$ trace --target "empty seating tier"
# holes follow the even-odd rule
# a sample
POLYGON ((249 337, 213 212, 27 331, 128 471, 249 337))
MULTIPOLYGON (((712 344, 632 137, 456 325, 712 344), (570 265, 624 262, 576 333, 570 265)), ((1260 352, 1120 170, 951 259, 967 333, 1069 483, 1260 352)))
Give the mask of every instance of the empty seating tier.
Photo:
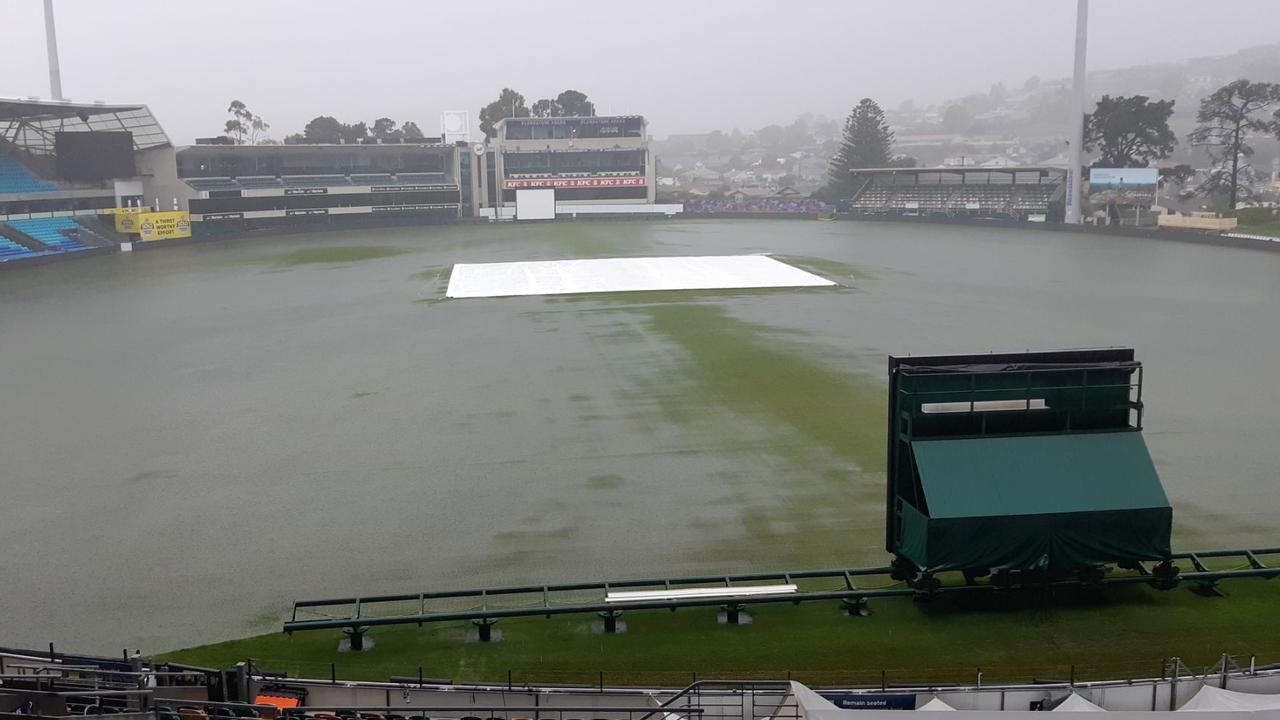
POLYGON ((228 178, 189 178, 184 181, 195 190, 239 190, 241 187, 236 180, 228 178))
POLYGON ((398 178, 399 184, 443 184, 447 183, 446 176, 442 173, 399 173, 398 178))
POLYGON ((351 183, 355 185, 390 185, 395 183, 396 179, 391 174, 354 174, 350 176, 351 183))
POLYGON ((34 251, 16 243, 0 235, 0 263, 19 259, 42 256, 50 253, 43 251, 34 251))
POLYGON ((32 173, 26 167, 9 157, 0 155, 0 195, 7 194, 50 192, 58 190, 58 185, 41 179, 32 173))
POLYGON ((271 177, 242 177, 235 180, 242 188, 250 189, 271 188, 276 188, 283 187, 280 179, 273 176, 271 177))
POLYGON ((340 175, 322 175, 318 176, 285 176, 282 179, 286 187, 325 187, 332 186, 349 185, 350 183, 346 176, 340 175))
POLYGON ((924 184, 887 184, 869 183, 850 203, 850 209, 856 212, 923 214, 989 214, 1012 215, 1046 212, 1057 186, 1049 184, 970 184, 948 183, 924 184))
POLYGON ((72 252, 90 249, 90 245, 80 241, 77 237, 91 234, 71 218, 40 218, 24 220, 9 220, 9 225, 57 252, 72 252))

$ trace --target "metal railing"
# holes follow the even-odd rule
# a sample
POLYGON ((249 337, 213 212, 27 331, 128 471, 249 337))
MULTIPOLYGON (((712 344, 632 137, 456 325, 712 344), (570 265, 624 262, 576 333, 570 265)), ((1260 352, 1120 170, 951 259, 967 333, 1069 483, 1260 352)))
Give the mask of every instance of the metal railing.
POLYGON ((962 592, 992 592, 1027 586, 1039 588, 1097 585, 1151 584, 1166 590, 1189 581, 1204 589, 1222 580, 1247 577, 1280 577, 1280 562, 1264 563, 1262 557, 1280 556, 1280 547, 1177 552, 1171 554, 1172 566, 1156 576, 1139 563, 1135 572, 1075 577, 1057 577, 1034 575, 1002 581, 918 587, 892 579, 893 568, 885 566, 722 576, 707 576, 534 586, 520 586, 297 601, 292 619, 284 623, 284 632, 343 628, 353 635, 353 641, 372 627, 452 621, 472 621, 481 626, 482 641, 489 625, 503 618, 597 613, 614 620, 621 611, 723 606, 728 608, 730 622, 737 622, 736 613, 748 605, 841 600, 859 609, 867 600, 962 592), (604 594, 621 587, 669 588, 719 582, 726 592, 716 597, 662 599, 636 602, 606 602, 604 594), (781 595, 734 596, 734 583, 777 581, 788 583, 809 579, 834 579, 842 586, 838 589, 817 589, 781 595), (478 607, 427 612, 427 600, 460 599, 478 603, 478 607), (368 608, 410 602, 416 611, 386 615, 367 615, 368 608), (555 594, 586 590, 597 591, 603 595, 586 602, 556 601, 555 594), (320 608, 334 614, 322 619, 298 619, 299 608, 320 608), (491 606, 493 599, 523 595, 534 601, 511 606, 491 606), (1212 569, 1205 561, 1212 559, 1236 559, 1236 568, 1212 569), (854 578, 877 578, 859 587, 854 578))
POLYGON ((637 720, 659 720, 667 714, 686 715, 696 709, 704 720, 765 720, 771 718, 799 718, 799 707, 791 699, 790 682, 776 681, 725 680, 706 680, 693 683, 679 691, 648 715, 637 720))
MULTIPOLYGON (((440 718, 458 718, 462 720, 644 720, 655 712, 652 706, 616 706, 612 705, 590 706, 473 704, 462 706, 457 705, 353 706, 318 705, 286 709, 280 717, 286 720, 300 720, 328 716, 335 718, 357 718, 361 720, 434 720, 440 718)), ((704 716, 703 709, 696 707, 687 707, 674 712, 689 720, 701 720, 704 716)), ((717 720, 723 716, 708 715, 706 720, 717 720)))

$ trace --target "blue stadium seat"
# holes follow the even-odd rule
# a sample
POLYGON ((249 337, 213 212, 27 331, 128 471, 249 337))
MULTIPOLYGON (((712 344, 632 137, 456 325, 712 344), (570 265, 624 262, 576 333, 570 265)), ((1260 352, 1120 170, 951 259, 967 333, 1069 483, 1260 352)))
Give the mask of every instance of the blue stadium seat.
POLYGON ((29 171, 26 167, 9 157, 0 155, 0 195, 7 194, 49 192, 59 190, 58 185, 41 179, 29 171))
POLYGON ((43 256, 50 253, 40 251, 33 251, 0 235, 0 263, 18 259, 43 256))
POLYGON ((71 218, 61 218, 45 218, 22 220, 11 220, 7 223, 12 227, 47 246, 52 250, 58 252, 72 252, 90 249, 90 246, 68 236, 65 231, 73 231, 87 236, 89 232, 71 218))

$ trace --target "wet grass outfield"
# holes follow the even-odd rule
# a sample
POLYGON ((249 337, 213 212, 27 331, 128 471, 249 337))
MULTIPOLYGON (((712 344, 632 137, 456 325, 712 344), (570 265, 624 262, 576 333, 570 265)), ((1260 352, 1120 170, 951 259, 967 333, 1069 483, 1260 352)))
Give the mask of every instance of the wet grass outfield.
POLYGON ((1022 595, 1006 599, 945 598, 923 606, 905 598, 872 602, 872 616, 851 618, 841 614, 838 602, 751 607, 751 625, 718 625, 715 608, 625 613, 626 633, 602 635, 599 619, 589 616, 503 620, 493 627, 502 632, 499 642, 477 643, 475 629, 465 623, 373 629, 367 636, 374 646, 364 653, 337 652, 340 632, 276 633, 173 653, 165 659, 211 667, 228 667, 249 657, 263 670, 286 671, 293 677, 329 678, 331 670, 340 678, 387 682, 392 676, 416 677, 420 665, 425 678, 501 683, 545 683, 682 686, 694 679, 792 679, 817 685, 973 682, 980 668, 986 681, 1068 680, 1074 667, 1077 680, 1159 677, 1163 659, 1178 656, 1196 672, 1208 668, 1226 651, 1244 665, 1253 654, 1260 663, 1280 658, 1280 585, 1253 578, 1222 586, 1227 597, 1204 598, 1183 589, 1165 592, 1131 586, 1111 589, 1103 597, 1083 599, 1070 592, 1022 595))
MULTIPOLYGON (((5 638, 12 645, 160 651, 276 631, 294 599, 497 585, 882 564, 885 355, 1133 344, 1146 365, 1147 440, 1175 508, 1175 544, 1183 549, 1275 545, 1280 385, 1274 382, 1280 254, 1151 241, 1026 231, 868 223, 676 220, 434 227, 200 244, 39 267, 0 275, 0 436, 3 440, 0 573, 6 592, 5 638), (763 251, 840 283, 833 288, 444 300, 453 263, 648 255, 739 254, 763 251)), ((514 666, 549 672, 627 672, 622 657, 646 658, 647 669, 869 671, 856 647, 901 660, 957 632, 938 668, 963 660, 987 627, 1014 663, 1078 641, 1092 618, 1152 628, 1135 638, 1135 655, 1273 652, 1263 633, 1227 636, 1227 629, 1275 598, 1277 585, 1246 581, 1226 600, 1139 592, 1134 603, 967 614, 888 603, 866 622, 841 618, 831 606, 766 608, 748 628, 720 628, 703 612, 636 616, 634 634, 601 639, 580 619, 503 622, 506 640, 489 648, 461 642, 459 626, 374 634, 377 650, 341 666, 366 677, 404 674, 424 661, 435 675, 490 679, 514 666), (782 654, 747 661, 752 639, 782 627, 769 643, 829 637, 829 662, 782 654), (698 629, 673 660, 670 637, 698 629), (722 631, 723 653, 698 639, 722 631)), ((246 653, 285 665, 332 654, 334 635, 271 636, 184 653, 191 661, 246 653)))

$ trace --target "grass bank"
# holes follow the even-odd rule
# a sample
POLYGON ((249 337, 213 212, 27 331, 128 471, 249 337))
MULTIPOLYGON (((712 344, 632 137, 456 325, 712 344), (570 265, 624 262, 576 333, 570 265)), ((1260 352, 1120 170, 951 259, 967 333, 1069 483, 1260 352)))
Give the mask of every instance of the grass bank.
POLYGON ((249 657, 261 668, 299 676, 328 678, 332 662, 340 679, 385 680, 394 675, 416 676, 420 665, 425 677, 463 681, 488 681, 526 683, 686 684, 694 678, 787 678, 818 685, 880 683, 883 675, 889 683, 971 681, 980 667, 985 681, 1020 681, 1067 678, 1074 664, 1079 679, 1148 677, 1159 673, 1162 659, 1179 655, 1192 668, 1208 667, 1224 652, 1261 662, 1280 660, 1280 584, 1247 578, 1223 585, 1227 597, 1201 597, 1184 588, 1166 592, 1136 586, 1110 587, 1103 597, 1082 599, 1067 591, 1000 598, 948 597, 923 605, 904 598, 874 602, 872 617, 844 617, 836 603, 756 606, 749 626, 719 625, 714 608, 627 613, 625 634, 603 635, 594 616, 564 616, 501 621, 502 639, 489 644, 475 642, 475 630, 465 623, 377 628, 368 633, 374 649, 359 654, 337 652, 340 632, 276 633, 173 652, 164 659, 220 668, 249 657))
POLYGON ((1257 235, 1265 235, 1273 237, 1280 237, 1280 220, 1264 223, 1249 225, 1241 225, 1239 231, 1257 235))

